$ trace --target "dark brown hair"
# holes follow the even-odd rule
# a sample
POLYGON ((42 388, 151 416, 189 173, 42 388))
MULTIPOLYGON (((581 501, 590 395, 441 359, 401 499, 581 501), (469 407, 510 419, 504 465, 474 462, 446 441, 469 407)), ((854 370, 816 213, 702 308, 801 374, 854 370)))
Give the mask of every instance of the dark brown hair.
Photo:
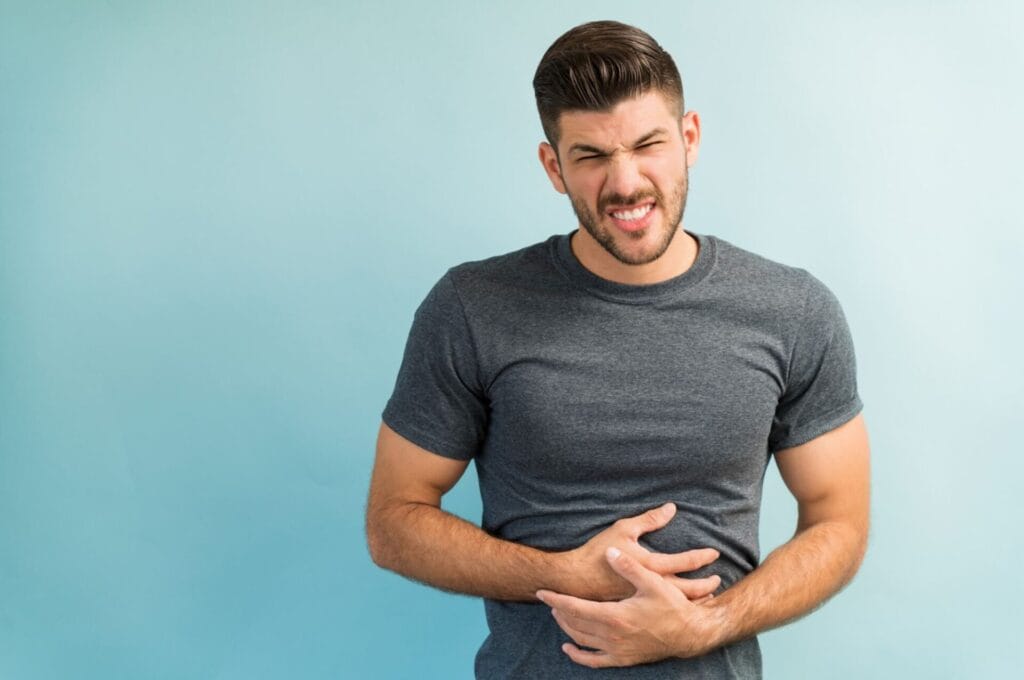
POLYGON ((635 27, 613 21, 595 21, 576 26, 559 37, 544 54, 535 73, 533 84, 538 110, 545 135, 556 151, 559 135, 559 116, 566 111, 606 111, 622 100, 641 95, 652 89, 660 91, 677 110, 678 116, 683 114, 684 104, 681 78, 672 57, 647 33, 635 27))

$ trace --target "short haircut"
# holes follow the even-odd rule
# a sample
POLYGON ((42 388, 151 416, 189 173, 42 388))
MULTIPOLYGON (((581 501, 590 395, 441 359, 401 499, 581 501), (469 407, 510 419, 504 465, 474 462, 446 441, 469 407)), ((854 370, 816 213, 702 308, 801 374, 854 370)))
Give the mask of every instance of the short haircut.
POLYGON ((595 21, 576 26, 559 37, 544 54, 535 73, 533 84, 538 110, 545 135, 556 151, 559 138, 559 117, 565 111, 606 111, 621 101, 641 95, 652 89, 660 91, 681 116, 684 111, 682 81, 672 57, 647 33, 635 27, 613 21, 595 21))

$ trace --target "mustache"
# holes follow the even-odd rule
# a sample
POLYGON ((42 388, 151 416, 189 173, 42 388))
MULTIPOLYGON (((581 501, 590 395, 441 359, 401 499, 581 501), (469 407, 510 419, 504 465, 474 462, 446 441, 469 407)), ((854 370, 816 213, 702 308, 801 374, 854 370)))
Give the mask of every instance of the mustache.
POLYGON ((655 190, 642 190, 626 196, 616 193, 610 194, 601 198, 598 205, 598 211, 604 213, 609 206, 618 205, 632 205, 649 199, 653 199, 657 202, 661 203, 661 194, 655 190))

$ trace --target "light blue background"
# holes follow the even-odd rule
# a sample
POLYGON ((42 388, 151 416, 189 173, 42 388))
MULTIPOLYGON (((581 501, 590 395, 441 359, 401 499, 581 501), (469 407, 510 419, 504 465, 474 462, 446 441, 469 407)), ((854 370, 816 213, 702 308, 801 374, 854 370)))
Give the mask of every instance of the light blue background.
MULTIPOLYGON (((380 412, 391 390, 413 311, 433 282, 451 265, 523 247, 575 227, 567 201, 551 190, 534 156, 541 135, 529 81, 542 52, 559 33, 584 20, 613 17, 644 27, 673 53, 683 73, 688 106, 703 114, 704 142, 692 182, 686 226, 816 273, 841 299, 853 331, 874 455, 874 527, 868 559, 855 582, 820 612, 762 638, 767 678, 988 678, 1014 675, 1024 661, 1021 512, 1022 331, 1024 56, 1020 3, 648 3, 633 11, 618 3, 508 3, 114 2, 6 2, 0 5, 0 678, 467 678, 485 629, 480 602, 431 590, 374 568, 363 545, 362 515, 380 412)), ((766 551, 790 535, 796 509, 770 468, 762 532, 766 551)), ((451 494, 449 508, 475 521, 480 512, 471 473, 451 494)))

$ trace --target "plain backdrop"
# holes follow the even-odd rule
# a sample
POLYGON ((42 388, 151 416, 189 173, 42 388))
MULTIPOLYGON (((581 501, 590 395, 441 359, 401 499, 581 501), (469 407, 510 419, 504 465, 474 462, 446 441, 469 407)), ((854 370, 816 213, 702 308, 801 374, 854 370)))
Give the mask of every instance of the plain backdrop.
MULTIPOLYGON (((431 285, 453 264, 507 252, 576 228, 567 200, 552 190, 534 156, 541 133, 529 83, 542 52, 561 32, 582 21, 610 17, 646 28, 673 54, 683 74, 687 106, 702 113, 704 138, 685 217, 685 226, 814 273, 840 297, 853 333, 874 459, 873 533, 867 559, 855 582, 820 611, 761 638, 767 678, 1009 678, 1024 664, 1021 579, 1022 379, 1024 80, 1024 10, 1014 2, 647 2, 630 10, 622 2, 107 2, 0 2, 0 678, 467 678, 486 630, 481 602, 417 585, 373 566, 364 547, 363 512, 380 413, 391 391, 413 312, 431 285)), ((791 536, 796 508, 770 466, 761 531, 764 553, 791 536)), ((445 506, 476 522, 481 512, 472 467, 445 506)))

